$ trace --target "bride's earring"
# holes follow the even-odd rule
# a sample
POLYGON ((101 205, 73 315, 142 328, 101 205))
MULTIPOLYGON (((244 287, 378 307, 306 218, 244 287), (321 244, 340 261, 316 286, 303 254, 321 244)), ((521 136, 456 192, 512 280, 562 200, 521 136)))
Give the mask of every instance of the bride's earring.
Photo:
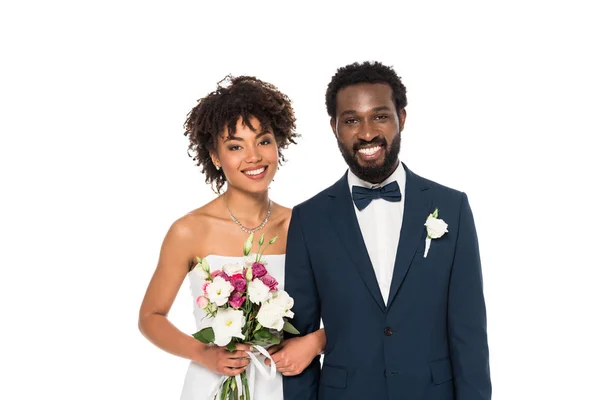
POLYGON ((219 165, 215 165, 216 170, 219 171, 220 171, 221 167, 219 165))

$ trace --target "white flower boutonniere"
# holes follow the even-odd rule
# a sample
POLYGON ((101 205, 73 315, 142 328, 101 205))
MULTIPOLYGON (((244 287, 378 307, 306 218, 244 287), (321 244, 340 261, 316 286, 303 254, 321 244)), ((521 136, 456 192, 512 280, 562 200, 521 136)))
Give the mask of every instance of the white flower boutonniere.
POLYGON ((438 218, 439 210, 436 208, 433 213, 429 214, 428 218, 424 224, 427 230, 427 236, 425 246, 424 258, 426 258, 431 244, 431 239, 437 239, 441 237, 448 232, 447 228, 448 226, 443 220, 438 218))

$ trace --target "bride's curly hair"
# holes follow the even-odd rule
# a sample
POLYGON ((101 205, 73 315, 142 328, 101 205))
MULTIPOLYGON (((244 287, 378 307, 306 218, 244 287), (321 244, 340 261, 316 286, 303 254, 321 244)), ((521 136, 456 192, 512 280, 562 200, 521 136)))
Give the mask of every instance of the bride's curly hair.
POLYGON ((206 177, 206 183, 210 184, 215 192, 219 194, 226 180, 222 170, 217 170, 211 159, 210 154, 216 150, 218 136, 226 137, 235 133, 236 124, 240 117, 245 125, 252 128, 249 119, 253 116, 260 121, 261 127, 271 129, 274 135, 278 146, 279 164, 286 160, 281 152, 300 135, 295 132, 296 126, 296 120, 290 99, 273 85, 251 76, 241 76, 235 77, 228 75, 219 82, 216 90, 199 100, 197 105, 188 113, 187 119, 184 125, 185 135, 189 137, 189 143, 188 154, 202 170, 206 177))

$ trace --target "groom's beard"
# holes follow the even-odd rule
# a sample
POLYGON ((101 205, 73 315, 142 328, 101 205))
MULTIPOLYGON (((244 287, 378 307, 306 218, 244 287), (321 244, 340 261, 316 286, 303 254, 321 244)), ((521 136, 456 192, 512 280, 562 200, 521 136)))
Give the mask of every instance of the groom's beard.
POLYGON ((401 135, 397 134, 393 139, 390 147, 388 148, 386 139, 381 137, 370 142, 359 140, 359 142, 355 143, 352 149, 346 149, 338 139, 338 146, 350 170, 360 179, 372 183, 381 183, 394 172, 398 158, 401 145, 401 135), (366 144, 379 145, 383 146, 385 153, 383 164, 379 166, 375 165, 360 165, 358 158, 358 149, 366 144))

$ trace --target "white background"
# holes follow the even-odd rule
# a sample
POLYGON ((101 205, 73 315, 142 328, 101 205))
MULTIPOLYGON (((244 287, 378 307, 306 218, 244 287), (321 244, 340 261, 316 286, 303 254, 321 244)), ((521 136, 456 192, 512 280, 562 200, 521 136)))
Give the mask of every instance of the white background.
MULTIPOLYGON (((400 157, 415 173, 468 193, 479 233, 488 311, 491 367, 495 399, 598 399, 598 357, 598 234, 597 151, 599 95, 598 18, 591 1, 320 2, 317 7, 305 3, 104 1, 2 3, 0 7, 0 103, 1 221, 0 263, 2 398, 177 399, 188 362, 155 349, 137 330, 137 311, 156 262, 162 237, 173 220, 214 197, 190 158, 182 128, 187 112, 228 73, 255 75, 278 86, 293 100, 302 140, 287 152, 288 161, 272 185, 272 199, 290 207, 333 183, 346 169, 329 128, 324 102, 325 87, 337 68, 353 61, 378 60, 395 67, 408 89, 408 113, 400 157)), ((169 317, 185 332, 193 332, 192 302, 186 281, 169 317)))

